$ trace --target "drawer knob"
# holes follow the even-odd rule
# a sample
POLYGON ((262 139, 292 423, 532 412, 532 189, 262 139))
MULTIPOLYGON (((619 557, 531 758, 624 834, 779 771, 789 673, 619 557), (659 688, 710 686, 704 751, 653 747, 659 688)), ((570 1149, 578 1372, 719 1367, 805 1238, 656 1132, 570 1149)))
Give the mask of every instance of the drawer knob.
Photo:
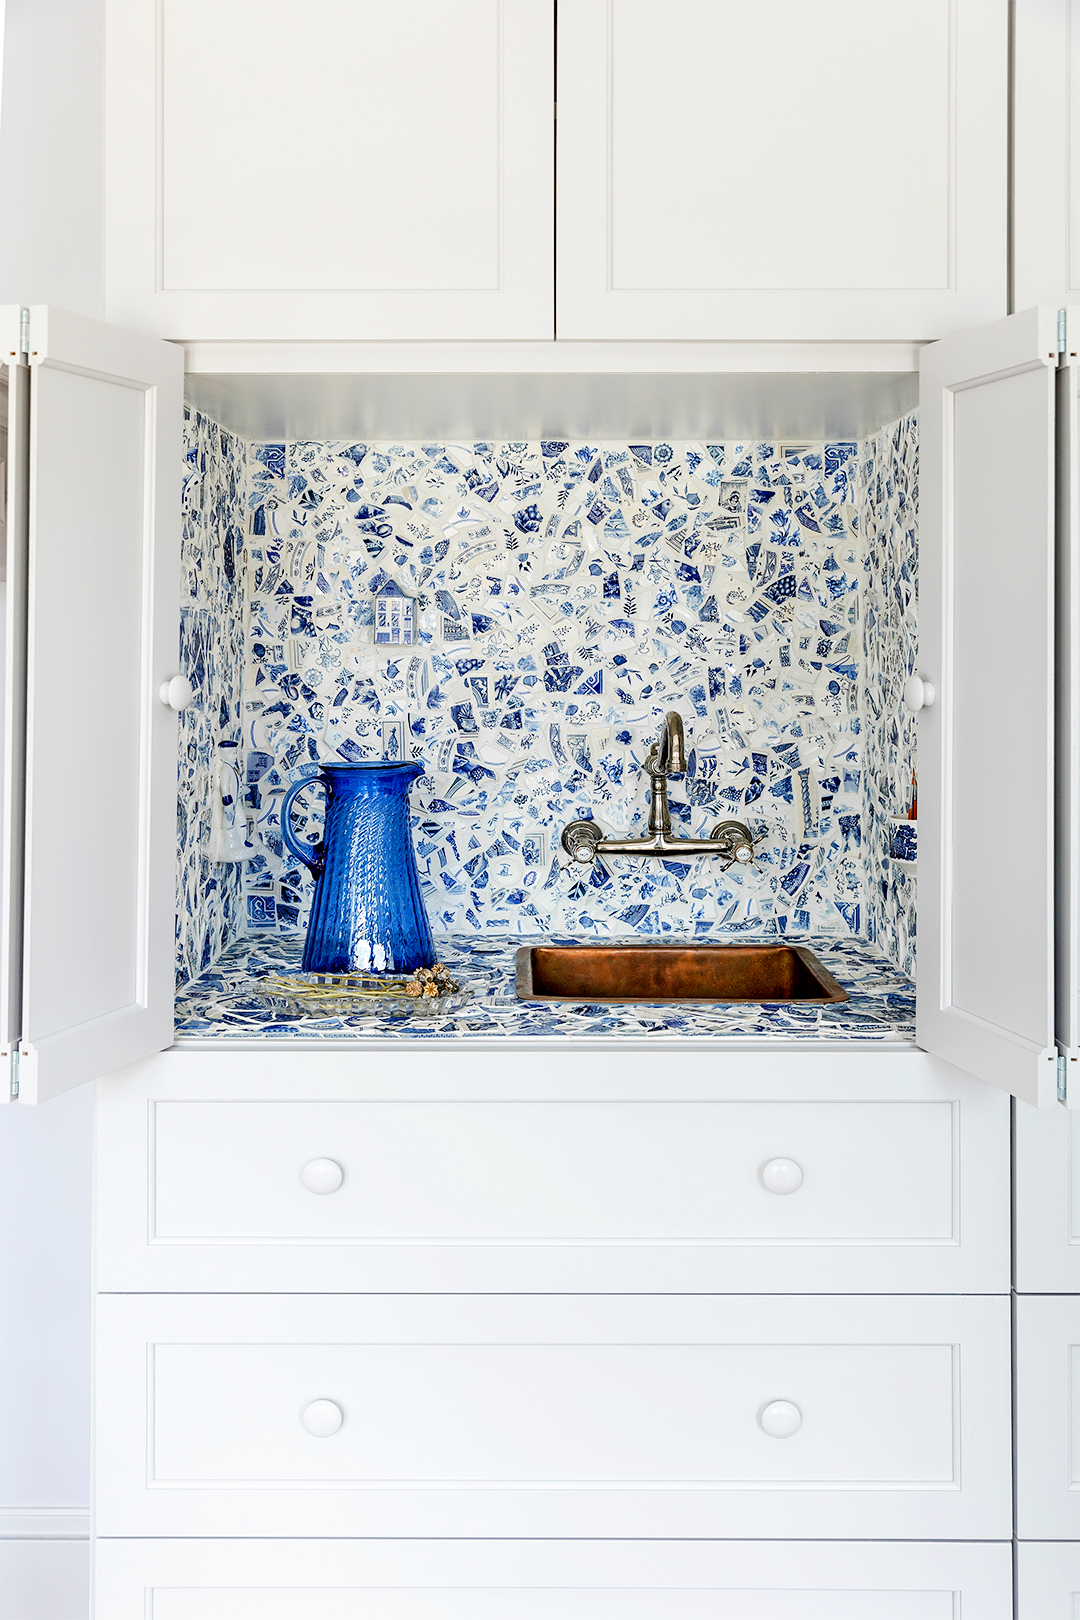
POLYGON ((784 1400, 776 1400, 766 1405, 759 1414, 760 1425, 766 1434, 775 1438, 788 1438, 795 1434, 801 1425, 802 1415, 799 1409, 794 1403, 784 1400))
POLYGON ((343 1411, 335 1402, 328 1399, 316 1399, 306 1406, 301 1415, 302 1424, 309 1434, 319 1438, 328 1438, 339 1430, 343 1422, 343 1411))
POLYGON ((761 1179, 766 1189, 773 1193, 783 1195, 793 1193, 802 1185, 803 1173, 797 1162, 787 1158, 774 1158, 766 1163, 761 1170, 761 1179))
POLYGON ((341 1166, 330 1158, 318 1158, 306 1163, 301 1172, 301 1179, 304 1186, 310 1192, 321 1195, 330 1194, 338 1190, 342 1184, 344 1176, 341 1166))

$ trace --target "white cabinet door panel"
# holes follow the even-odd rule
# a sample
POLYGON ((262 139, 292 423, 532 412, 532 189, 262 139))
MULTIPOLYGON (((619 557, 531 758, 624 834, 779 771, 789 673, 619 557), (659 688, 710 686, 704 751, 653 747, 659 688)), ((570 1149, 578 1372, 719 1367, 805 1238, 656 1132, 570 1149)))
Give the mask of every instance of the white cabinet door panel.
POLYGON ((1007 1544, 911 1543, 595 1542, 330 1541, 100 1540, 96 1544, 95 1582, 99 1620, 248 1620, 422 1620, 956 1620, 1011 1620, 1011 1550, 1007 1544))
POLYGON ((1080 3, 1076 0, 1015 0, 1013 187, 1013 307, 1020 310, 1042 303, 1059 306, 1080 300, 1080 3))
POLYGON ((1058 1297, 1021 1297, 1017 1302, 1017 1533, 1024 1539, 1080 1539, 1080 1298, 1070 1295, 1058 1297))
POLYGON ((560 11, 558 50, 558 334, 561 339, 926 339, 1006 314, 1006 176, 1008 7, 1002 0, 577 0, 560 11))
POLYGON ((509 1290, 698 1292, 1008 1291, 1008 1099, 921 1054, 731 1055, 720 1076, 707 1052, 685 1055, 676 1098, 660 1099, 650 1063, 618 1053, 566 1054, 556 1073, 542 1052, 516 1053, 513 1077, 494 1055, 442 1053, 434 1087, 427 1055, 384 1054, 374 1075, 363 1055, 321 1052, 317 1079, 305 1054, 173 1052, 103 1082, 97 1096, 97 1278, 99 1290, 509 1290), (803 1180, 793 1192, 769 1191, 763 1168, 778 1157, 797 1164, 803 1180), (304 1167, 323 1158, 338 1166, 341 1184, 329 1193, 308 1190, 304 1167))
POLYGON ((97 1310, 97 1529, 103 1535, 348 1535, 510 1536, 1006 1536, 1010 1525, 1009 1310, 1006 1298, 697 1298, 205 1296, 99 1296, 97 1310), (337 1407, 336 1431, 319 1439, 310 1430, 315 1401, 337 1407), (775 1403, 797 1407, 795 1432, 777 1438, 775 1403))
POLYGON ((1017 1620, 1076 1620, 1080 1612, 1080 1542, 1022 1542, 1017 1549, 1018 1597, 1017 1620))
POLYGON ((20 1101, 36 1102, 167 1046, 172 1039, 176 832, 176 714, 159 701, 158 687, 177 672, 183 352, 177 348, 54 309, 29 310, 29 444, 27 453, 26 658, 23 899, 21 924, 20 1101))
POLYGON ((919 763, 921 809, 917 1037, 919 1045, 1031 1103, 1053 1104, 1056 1093, 1054 922, 1056 311, 1037 310, 930 345, 921 356, 920 670, 936 689, 936 702, 920 714, 919 763), (1023 835, 1003 843, 998 810, 1006 781, 1023 783, 1023 835))
POLYGON ((107 0, 105 303, 109 317, 163 336, 189 339, 552 338, 553 4, 542 0, 307 0, 301 12, 287 0, 107 0))
POLYGON ((1023 1293, 1080 1293, 1080 1112, 1058 1108, 1041 1110, 1017 1106, 1015 1128, 1015 1162, 1016 1288, 1023 1293))

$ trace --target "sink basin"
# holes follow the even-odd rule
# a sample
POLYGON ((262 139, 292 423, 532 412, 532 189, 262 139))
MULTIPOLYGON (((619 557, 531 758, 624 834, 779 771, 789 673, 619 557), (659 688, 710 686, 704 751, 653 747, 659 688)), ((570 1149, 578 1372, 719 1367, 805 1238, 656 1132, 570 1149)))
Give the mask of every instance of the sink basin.
POLYGON ((516 957, 516 988, 518 999, 605 1002, 769 1002, 834 1003, 848 1000, 847 993, 806 947, 784 944, 642 944, 635 943, 521 947, 516 957))

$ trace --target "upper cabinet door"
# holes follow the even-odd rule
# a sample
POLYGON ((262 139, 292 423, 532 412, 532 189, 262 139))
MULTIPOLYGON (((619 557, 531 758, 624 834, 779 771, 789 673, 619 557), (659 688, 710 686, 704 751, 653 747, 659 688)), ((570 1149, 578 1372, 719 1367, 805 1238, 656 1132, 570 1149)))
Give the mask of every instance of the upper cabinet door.
POLYGON ((930 346, 921 354, 920 673, 936 687, 936 700, 920 714, 919 757, 920 824, 917 1040, 926 1049, 1034 1104, 1050 1104, 1056 1097, 1054 945, 1055 545, 1056 310, 1037 309, 930 346))
POLYGON ((1008 0, 576 0, 560 9, 558 49, 558 337, 579 339, 925 340, 1006 314, 1008 0))
POLYGON ((106 0, 106 311, 109 320, 176 339, 550 339, 553 335, 553 168, 554 0, 206 0, 106 0))
POLYGON ((1015 43, 1013 241, 1014 279, 1013 308, 1022 309, 1041 302, 1062 306, 1080 299, 1080 0, 1016 0, 1015 43))
POLYGON ((26 580, 22 604, 8 588, 8 641, 25 616, 25 750, 10 748, 8 778, 25 825, 20 926, 8 928, 8 954, 21 952, 21 963, 7 962, 6 982, 21 970, 21 1009, 5 1009, 9 1034, 19 1035, 19 1099, 36 1102, 166 1047, 172 1042, 177 719, 159 699, 159 687, 177 673, 183 356, 178 348, 56 310, 37 306, 29 311, 29 444, 10 449, 24 461, 27 504, 25 556, 8 581, 26 580))
POLYGON ((1080 353, 1080 306, 1069 306, 1066 312, 1066 347, 1058 377, 1057 631, 1056 964, 1056 1037, 1065 1062, 1065 1101, 1070 1108, 1080 1109, 1080 353))

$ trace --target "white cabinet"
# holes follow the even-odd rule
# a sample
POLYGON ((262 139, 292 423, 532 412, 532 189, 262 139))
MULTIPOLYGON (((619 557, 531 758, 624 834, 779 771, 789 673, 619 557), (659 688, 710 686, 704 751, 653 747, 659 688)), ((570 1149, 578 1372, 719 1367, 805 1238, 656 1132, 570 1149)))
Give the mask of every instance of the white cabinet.
POLYGON ((1006 234, 1008 6, 1001 0, 689 0, 577 0, 559 13, 557 330, 560 338, 773 339, 930 339, 1006 313, 1006 234))
POLYGON ((399 1048, 381 1053, 375 1076, 362 1056, 330 1050, 317 1059, 288 1051, 165 1053, 100 1083, 97 1099, 97 1285, 102 1291, 435 1290, 726 1292, 1002 1292, 1009 1288, 1007 1097, 920 1053, 732 1054, 719 1074, 710 1053, 684 1055, 672 1095, 648 1069, 611 1049, 567 1056, 555 1071, 543 1052, 518 1052, 512 1073, 472 1052, 441 1051, 435 1075, 429 1053, 399 1048), (779 1156, 798 1163, 803 1181, 791 1194, 770 1191, 762 1167, 779 1156), (304 1167, 323 1159, 337 1167, 332 1192, 310 1191, 304 1167))
POLYGON ((1080 1544, 1055 1542, 1031 1543, 1022 1541, 1017 1547, 1017 1620, 1074 1620, 1080 1609, 1080 1544))
POLYGON ((325 1535, 562 1536, 1005 1538, 1010 1530, 1009 1307, 1005 1297, 834 1297, 300 1296, 98 1296, 96 1397, 97 1533, 104 1536, 325 1535), (336 1406, 338 1422, 325 1424, 315 1402, 336 1406))
POLYGON ((1023 309, 1038 303, 1068 304, 1080 298, 1080 45, 1080 4, 1075 0, 1016 0, 1014 64, 1013 307, 1023 309))
POLYGON ((1080 1295, 1080 1111, 1059 1109, 1037 1110, 1025 1107, 1015 1110, 1015 1282, 1020 1293, 1070 1293, 1080 1295))
POLYGON ((1080 1542, 1080 1297, 1022 1296, 1017 1300, 1016 1341, 1017 1515, 1018 1533, 1022 1539, 1069 1539, 1080 1542))
MULTIPOLYGON (((520 1542, 289 1540, 101 1540, 97 1543, 95 1581, 99 1613, 118 1620, 257 1620, 428 1620, 956 1620, 1012 1620, 1010 1546, 1006 1544, 822 1542, 785 1545, 774 1542, 520 1542)), ((1068 1610, 1031 1610, 1029 1620, 1067 1620, 1068 1610)))
POLYGON ((300 9, 285 0, 108 0, 106 38, 105 302, 107 319, 164 337, 188 339, 552 338, 553 5, 546 0, 310 0, 300 9))

